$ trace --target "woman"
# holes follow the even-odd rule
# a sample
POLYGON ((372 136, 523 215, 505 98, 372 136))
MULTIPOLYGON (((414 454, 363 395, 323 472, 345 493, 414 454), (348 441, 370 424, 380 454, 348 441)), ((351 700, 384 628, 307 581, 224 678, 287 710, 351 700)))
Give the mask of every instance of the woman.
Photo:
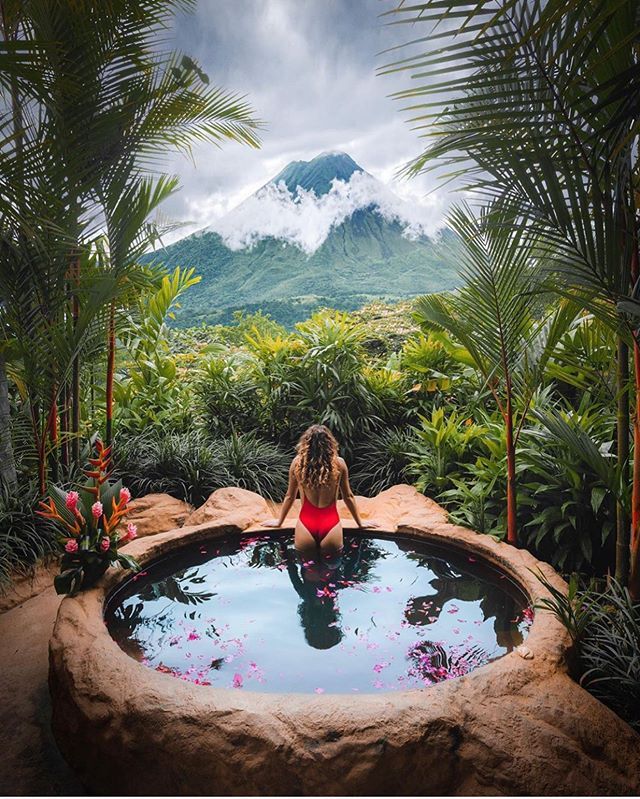
POLYGON ((343 530, 336 504, 338 489, 359 528, 379 526, 370 520, 366 525, 361 520, 349 482, 347 464, 338 454, 338 443, 329 429, 324 425, 312 425, 302 434, 296 448, 297 454, 290 465, 288 489, 281 508, 280 518, 267 521, 264 526, 281 527, 300 489, 303 502, 299 518, 296 524, 294 541, 296 549, 304 554, 319 549, 323 552, 335 553, 343 547, 343 530))

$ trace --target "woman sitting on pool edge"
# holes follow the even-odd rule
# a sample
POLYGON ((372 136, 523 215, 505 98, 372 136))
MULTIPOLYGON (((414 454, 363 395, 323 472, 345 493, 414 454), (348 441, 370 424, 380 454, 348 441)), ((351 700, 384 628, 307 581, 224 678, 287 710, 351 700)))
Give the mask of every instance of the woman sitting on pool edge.
POLYGON ((322 553, 334 554, 343 548, 343 530, 337 507, 338 489, 359 528, 379 526, 372 521, 363 524, 349 482, 347 463, 338 454, 338 443, 331 431, 324 425, 311 425, 302 435, 296 447, 297 453, 290 466, 288 488, 280 512, 280 518, 265 522, 264 526, 281 527, 299 491, 303 500, 299 518, 296 524, 294 541, 295 547, 299 552, 309 553, 319 548, 322 553))

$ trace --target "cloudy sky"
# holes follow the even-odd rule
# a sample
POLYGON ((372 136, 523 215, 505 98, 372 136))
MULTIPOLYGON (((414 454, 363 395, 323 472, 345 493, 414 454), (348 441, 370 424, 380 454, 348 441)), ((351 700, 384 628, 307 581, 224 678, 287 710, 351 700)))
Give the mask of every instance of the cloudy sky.
POLYGON ((174 220, 192 222, 172 239, 214 222, 263 185, 291 160, 309 160, 324 150, 346 151, 365 169, 419 209, 435 225, 442 217, 449 199, 445 190, 429 194, 433 186, 427 177, 395 182, 394 173, 421 150, 420 141, 407 122, 400 103, 387 96, 393 91, 407 87, 410 75, 376 76, 376 70, 388 57, 377 53, 419 35, 411 25, 388 26, 379 15, 395 5, 394 0, 199 0, 196 13, 177 16, 172 34, 174 47, 196 59, 215 84, 246 95, 265 127, 259 151, 236 143, 226 143, 221 151, 213 145, 202 145, 194 150, 195 165, 179 156, 169 166, 181 179, 183 190, 164 205, 163 212, 174 220))

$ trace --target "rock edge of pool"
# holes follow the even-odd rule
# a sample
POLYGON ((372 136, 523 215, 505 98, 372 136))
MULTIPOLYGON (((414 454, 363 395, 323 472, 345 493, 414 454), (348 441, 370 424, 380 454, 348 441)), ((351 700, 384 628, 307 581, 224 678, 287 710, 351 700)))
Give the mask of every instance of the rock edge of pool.
MULTIPOLYGON (((577 794, 634 795, 640 792, 640 736, 568 677, 566 661, 570 642, 560 623, 548 612, 537 610, 524 646, 465 675, 424 688, 390 693, 337 694, 259 693, 194 684, 148 668, 126 654, 109 634, 103 615, 105 599, 129 575, 115 568, 92 590, 62 601, 50 644, 49 682, 53 708, 53 731, 61 751, 89 791, 106 794, 284 795, 577 794)), ((566 586, 552 568, 524 551, 447 522, 443 509, 408 486, 396 486, 363 503, 365 518, 380 520, 383 530, 427 540, 483 560, 507 575, 533 603, 548 594, 534 574, 537 568, 562 591, 566 586)), ((257 535, 261 520, 269 517, 263 498, 241 489, 224 489, 228 501, 209 511, 207 521, 140 539, 126 549, 145 565, 186 545, 237 534, 257 535)))

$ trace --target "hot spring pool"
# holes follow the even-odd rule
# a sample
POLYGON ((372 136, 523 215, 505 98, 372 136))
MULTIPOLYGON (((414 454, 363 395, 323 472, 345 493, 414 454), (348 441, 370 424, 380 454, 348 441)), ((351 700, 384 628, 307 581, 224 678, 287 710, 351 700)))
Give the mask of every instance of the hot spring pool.
POLYGON ((189 546, 146 566, 144 571, 121 584, 105 604, 105 619, 110 633, 124 651, 148 667, 194 683, 249 691, 285 693, 377 693, 425 687, 464 674, 509 652, 523 641, 533 617, 523 593, 507 576, 470 555, 406 536, 345 535, 345 550, 339 558, 324 562, 302 561, 293 548, 291 536, 269 534, 250 537, 240 535, 189 546))

